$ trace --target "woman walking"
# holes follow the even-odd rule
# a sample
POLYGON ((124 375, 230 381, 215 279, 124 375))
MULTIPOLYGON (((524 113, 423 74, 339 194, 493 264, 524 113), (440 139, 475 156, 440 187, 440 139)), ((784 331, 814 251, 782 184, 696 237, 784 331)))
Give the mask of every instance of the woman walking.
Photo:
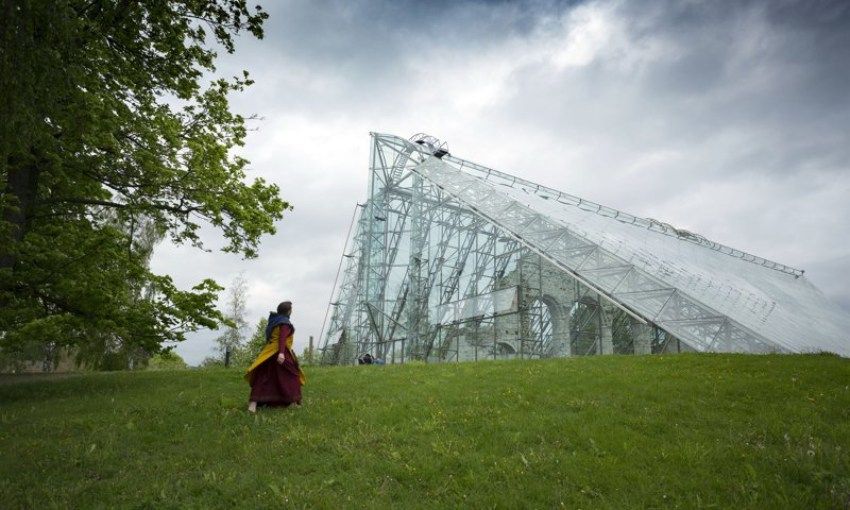
POLYGON ((295 329, 290 320, 293 305, 289 300, 278 304, 277 312, 270 312, 265 332, 267 343, 244 375, 251 387, 248 410, 253 413, 258 405, 275 406, 288 406, 293 403, 301 405, 301 387, 305 382, 304 374, 292 349, 295 329))

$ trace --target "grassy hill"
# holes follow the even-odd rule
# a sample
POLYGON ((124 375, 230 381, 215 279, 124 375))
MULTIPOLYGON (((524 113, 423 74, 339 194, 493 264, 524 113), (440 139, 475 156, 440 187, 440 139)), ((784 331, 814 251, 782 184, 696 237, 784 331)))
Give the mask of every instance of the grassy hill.
POLYGON ((615 357, 429 365, 312 368, 302 409, 263 410, 256 417, 244 412, 247 389, 238 372, 226 370, 91 374, 52 379, 6 379, 0 388, 0 507, 117 507, 150 508, 218 507, 321 508, 361 507, 590 508, 847 508, 850 503, 850 361, 831 356, 676 355, 672 356, 615 357))

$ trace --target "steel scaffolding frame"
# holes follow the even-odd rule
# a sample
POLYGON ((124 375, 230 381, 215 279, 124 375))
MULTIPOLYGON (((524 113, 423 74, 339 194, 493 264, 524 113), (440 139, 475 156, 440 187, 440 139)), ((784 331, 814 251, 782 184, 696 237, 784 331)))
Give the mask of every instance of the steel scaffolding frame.
POLYGON ((420 134, 409 140, 389 135, 372 134, 368 199, 358 210, 322 336, 322 362, 337 364, 353 363, 360 354, 368 352, 389 362, 471 360, 506 357, 534 358, 571 355, 695 351, 794 352, 808 349, 774 333, 772 320, 786 320, 782 303, 757 285, 764 281, 796 290, 804 306, 811 300, 802 271, 728 247, 663 223, 637 217, 449 155, 447 147, 434 138, 420 134), (687 261, 670 260, 663 252, 671 242, 676 249, 694 252, 687 261))

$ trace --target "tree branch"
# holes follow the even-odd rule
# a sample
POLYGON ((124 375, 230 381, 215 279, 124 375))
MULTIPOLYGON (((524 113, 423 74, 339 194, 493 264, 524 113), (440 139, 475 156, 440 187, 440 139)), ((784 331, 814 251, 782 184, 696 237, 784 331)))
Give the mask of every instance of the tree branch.
POLYGON ((93 205, 121 209, 139 207, 143 208, 150 207, 154 209, 167 211, 178 214, 189 214, 193 212, 201 211, 202 207, 187 207, 183 206, 184 198, 179 206, 170 205, 159 203, 151 203, 134 205, 132 204, 120 203, 106 200, 90 199, 66 198, 53 198, 50 202, 68 203, 86 205, 93 205))

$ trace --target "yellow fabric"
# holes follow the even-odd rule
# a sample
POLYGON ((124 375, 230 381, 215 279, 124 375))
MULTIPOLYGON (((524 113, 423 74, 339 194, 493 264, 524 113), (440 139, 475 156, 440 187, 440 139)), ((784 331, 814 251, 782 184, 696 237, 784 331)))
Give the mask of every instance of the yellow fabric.
MULTIPOLYGON (((245 378, 250 384, 252 379, 253 371, 264 362, 278 353, 278 344, 280 332, 280 325, 273 329, 271 337, 269 341, 263 348, 257 357, 245 373, 245 378)), ((285 347, 292 358, 297 362, 297 358, 292 348, 294 340, 294 335, 291 335, 285 339, 285 347)), ((303 369, 299 364, 299 380, 302 386, 306 383, 306 378, 303 369)))

